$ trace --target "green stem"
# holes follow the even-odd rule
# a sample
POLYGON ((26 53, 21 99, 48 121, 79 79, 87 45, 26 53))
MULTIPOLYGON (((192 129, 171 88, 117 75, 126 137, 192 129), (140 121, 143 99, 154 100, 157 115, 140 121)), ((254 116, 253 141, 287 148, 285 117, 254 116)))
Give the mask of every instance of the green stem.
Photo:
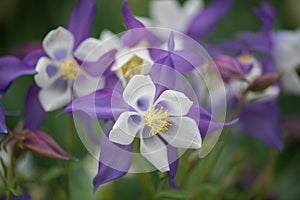
POLYGON ((12 196, 11 190, 14 186, 13 177, 14 168, 15 160, 15 151, 17 147, 17 141, 13 146, 11 151, 10 160, 10 164, 8 169, 7 178, 7 187, 6 196, 7 200, 11 200, 12 196))
MULTIPOLYGON (((74 127, 74 122, 72 116, 70 116, 69 115, 68 120, 69 125, 66 137, 66 139, 65 143, 67 152, 72 155, 73 153, 73 145, 74 139, 73 141, 74 127)), ((71 165, 71 161, 66 161, 65 168, 64 176, 65 184, 65 188, 66 200, 70 200, 71 199, 70 194, 70 179, 71 165)))
MULTIPOLYGON (((216 151, 216 155, 209 167, 207 172, 205 172, 201 182, 203 183, 207 182, 211 175, 221 156, 224 151, 225 146, 227 145, 230 139, 234 129, 235 125, 230 125, 232 126, 228 127, 228 130, 223 139, 220 146, 219 147, 216 151)), ((245 103, 247 92, 246 90, 244 93, 242 93, 240 101, 237 107, 236 117, 240 117, 239 116, 245 103)), ((200 189, 198 193, 197 191, 196 194, 197 196, 199 192, 200 194, 200 189)))
POLYGON ((160 173, 159 183, 158 184, 155 194, 155 199, 159 199, 159 195, 163 187, 164 183, 168 176, 167 173, 160 173))

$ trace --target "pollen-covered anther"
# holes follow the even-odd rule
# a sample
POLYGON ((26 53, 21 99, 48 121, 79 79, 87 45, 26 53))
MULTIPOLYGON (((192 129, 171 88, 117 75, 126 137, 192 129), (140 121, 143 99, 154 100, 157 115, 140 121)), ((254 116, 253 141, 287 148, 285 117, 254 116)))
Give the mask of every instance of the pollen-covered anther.
POLYGON ((151 129, 151 134, 152 136, 158 133, 161 134, 162 134, 169 129, 168 128, 171 124, 171 120, 168 119, 168 110, 163 110, 163 108, 157 109, 154 104, 149 111, 144 115, 145 125, 150 127, 151 129))
POLYGON ((242 54, 236 57, 238 61, 240 61, 242 63, 247 64, 251 64, 252 63, 252 59, 253 57, 249 54, 246 53, 242 54))
POLYGON ((80 70, 80 68, 77 62, 73 59, 64 59, 59 65, 59 73, 63 76, 65 80, 69 79, 71 80, 75 80, 80 70))
POLYGON ((136 55, 133 55, 131 59, 126 63, 123 65, 121 69, 123 74, 124 78, 129 79, 131 79, 134 75, 138 75, 142 74, 143 64, 144 60, 136 55))

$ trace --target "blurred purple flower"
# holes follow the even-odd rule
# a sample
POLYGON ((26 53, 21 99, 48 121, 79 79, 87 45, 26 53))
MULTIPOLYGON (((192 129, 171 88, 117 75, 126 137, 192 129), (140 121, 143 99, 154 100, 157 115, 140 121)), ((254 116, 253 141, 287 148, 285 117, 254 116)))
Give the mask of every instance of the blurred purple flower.
MULTIPOLYGON (((225 62, 217 59, 217 64, 226 64, 232 67, 226 66, 226 70, 230 67, 231 80, 226 84, 227 86, 228 100, 235 109, 242 95, 247 89, 256 88, 265 89, 256 92, 252 91, 247 91, 245 105, 242 109, 240 115, 240 124, 245 131, 260 140, 264 143, 271 147, 279 149, 283 149, 282 134, 279 125, 279 116, 278 99, 280 92, 280 88, 276 80, 272 81, 266 79, 266 75, 268 77, 275 72, 274 64, 272 56, 272 28, 274 23, 275 11, 271 5, 265 2, 261 2, 261 7, 258 9, 254 9, 254 11, 259 17, 263 24, 261 29, 257 32, 243 32, 238 35, 238 38, 232 40, 224 43, 216 47, 217 49, 215 57, 223 55, 219 54, 228 54, 233 57, 230 62, 225 62), (236 62, 232 62, 232 60, 237 60, 243 74, 247 81, 233 80, 236 78, 232 75, 232 71, 237 71, 236 62), (262 84, 261 80, 265 80, 262 84), (265 88, 262 86, 269 86, 265 88)), ((221 69, 221 74, 224 75, 222 71, 224 69, 221 69)))
MULTIPOLYGON (((32 200, 32 197, 28 194, 21 194, 23 195, 19 196, 12 195, 11 200, 32 200)), ((0 197, 0 200, 6 200, 6 198, 7 200, 6 195, 4 195, 0 197)))

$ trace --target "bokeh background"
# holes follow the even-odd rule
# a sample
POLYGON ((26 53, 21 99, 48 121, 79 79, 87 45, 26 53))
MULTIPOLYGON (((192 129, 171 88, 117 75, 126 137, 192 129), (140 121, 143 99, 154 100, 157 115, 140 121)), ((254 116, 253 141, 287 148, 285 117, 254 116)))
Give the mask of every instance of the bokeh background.
MULTIPOLYGON (((225 174, 227 169, 237 168, 242 163, 241 172, 234 177, 240 181, 234 183, 224 177, 218 184, 227 184, 231 188, 229 196, 242 198, 243 191, 249 192, 256 190, 248 187, 252 181, 260 181, 263 186, 264 181, 269 181, 270 198, 277 199, 300 199, 300 193, 299 186, 300 182, 300 132, 293 135, 285 133, 285 149, 279 153, 269 149, 258 141, 246 135, 233 137, 221 161, 222 165, 217 166, 214 177, 225 174), (268 168, 272 163, 276 158, 275 169, 269 172, 268 168), (266 178, 270 173, 272 178, 266 178), (260 173, 264 170, 268 172, 260 173)), ((68 19, 77 0, 0 0, 0 56, 11 54, 23 57, 24 45, 38 46, 49 31, 59 26, 67 26, 68 19)), ((81 160, 74 164, 72 171, 72 199, 91 199, 101 195, 105 199, 138 199, 143 190, 145 183, 141 183, 140 177, 145 175, 127 175, 126 177, 103 186, 94 196, 92 190, 92 178, 97 169, 97 162, 87 155, 86 151, 75 133, 73 154, 81 160)), ((206 40, 213 42, 221 41, 232 37, 240 31, 256 31, 260 29, 261 22, 252 11, 253 7, 259 7, 259 0, 246 1, 236 0, 231 10, 220 22, 216 28, 206 40)), ((51 199, 55 196, 63 198, 63 179, 61 175, 60 166, 64 165, 64 161, 55 161, 31 155, 31 160, 36 176, 41 178, 34 180, 28 180, 24 187, 31 188, 29 192, 43 199, 51 199)), ((92 37, 99 37, 101 30, 108 29, 115 33, 123 32, 126 28, 122 21, 121 10, 122 0, 96 0, 97 7, 96 16, 91 33, 92 37)), ((15 82, 1 101, 6 109, 8 115, 7 122, 9 128, 13 130, 23 114, 23 103, 26 91, 33 81, 33 77, 21 77, 15 82)), ((300 26, 300 0, 274 0, 269 2, 277 9, 277 16, 275 29, 295 29, 300 26)), ((50 113, 43 126, 43 130, 53 136, 59 144, 64 147, 64 136, 67 130, 68 119, 66 115, 57 115, 60 111, 50 113)), ((300 97, 284 94, 280 100, 280 106, 282 113, 282 123, 291 116, 300 116, 300 97)), ((128 0, 134 15, 139 16, 148 16, 149 0, 128 0)), ((216 186, 210 186, 209 190, 214 190, 216 186)), ((158 175, 151 174, 154 178, 158 175)), ((182 4, 184 0, 179 0, 182 4)))

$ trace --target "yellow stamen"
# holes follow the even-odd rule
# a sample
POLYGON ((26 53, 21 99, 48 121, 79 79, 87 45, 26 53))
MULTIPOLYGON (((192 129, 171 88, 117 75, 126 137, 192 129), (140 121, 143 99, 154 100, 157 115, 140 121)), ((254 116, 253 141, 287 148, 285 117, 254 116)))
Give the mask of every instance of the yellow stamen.
POLYGON ((126 79, 130 79, 135 75, 142 74, 143 63, 144 61, 143 59, 135 55, 133 55, 133 56, 127 63, 123 65, 121 69, 124 77, 126 79))
POLYGON ((242 62, 240 63, 250 64, 252 61, 252 56, 249 54, 246 53, 242 54, 236 57, 238 61, 242 62))
POLYGON ((75 60, 71 59, 64 59, 59 65, 59 71, 60 73, 64 78, 66 80, 68 79, 75 80, 80 70, 80 68, 78 64, 75 60))
POLYGON ((168 110, 163 111, 163 109, 162 108, 158 109, 154 107, 156 106, 154 104, 149 111, 144 115, 145 125, 150 127, 151 129, 151 134, 152 136, 158 133, 161 134, 168 130, 168 126, 172 125, 170 124, 171 120, 168 119, 168 110))
POLYGON ((150 43, 149 42, 145 40, 141 40, 138 44, 140 46, 146 47, 150 47, 150 43))

